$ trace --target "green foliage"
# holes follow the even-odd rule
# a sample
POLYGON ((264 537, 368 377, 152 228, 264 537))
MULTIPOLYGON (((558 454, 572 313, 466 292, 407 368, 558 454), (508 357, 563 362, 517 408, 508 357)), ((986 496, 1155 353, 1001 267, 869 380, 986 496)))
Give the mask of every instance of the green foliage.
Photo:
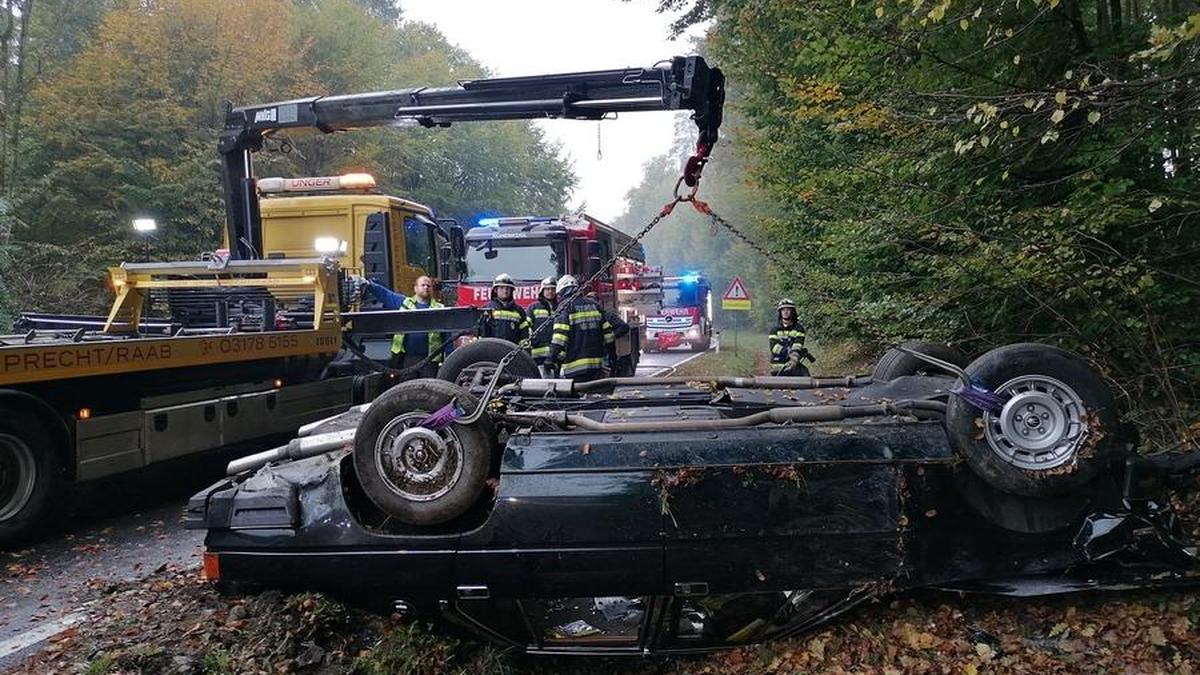
MULTIPOLYGON (((92 279, 131 251, 140 260, 145 243, 131 231, 130 219, 143 215, 155 217, 161 226, 149 243, 157 259, 191 259, 220 245, 224 216, 216 138, 223 124, 226 100, 242 104, 306 96, 452 84, 459 79, 486 76, 486 70, 428 25, 399 22, 399 10, 388 0, 162 0, 89 0, 63 15, 78 33, 49 32, 38 43, 37 55, 56 43, 71 51, 27 96, 19 178, 0 217, 0 243, 10 236, 18 247, 9 252, 20 266, 0 272, 8 289, 0 307, 60 311, 108 300, 103 295, 82 302, 77 296, 92 289, 90 282, 73 288, 59 279, 92 279), (29 261, 53 254, 57 277, 39 272, 29 261), (31 285, 40 289, 33 295, 13 295, 31 285)), ((392 129, 328 135, 299 132, 287 139, 291 153, 279 152, 285 139, 273 139, 256 159, 257 175, 328 175, 361 169, 377 174, 383 191, 428 204, 444 215, 465 217, 484 209, 507 212, 559 213, 575 180, 553 146, 529 123, 458 125, 450 129, 392 129)), ((48 18, 35 13, 32 30, 49 31, 48 18)))
POLYGON ((415 675, 464 675, 478 673, 505 675, 516 672, 509 660, 503 652, 490 645, 453 639, 434 635, 420 625, 408 623, 396 627, 389 631, 372 650, 355 661, 352 672, 356 675, 383 675, 393 673, 411 673, 415 675))
MULTIPOLYGON (((711 220, 685 203, 680 204, 644 238, 649 264, 662 266, 666 275, 677 275, 687 271, 701 271, 708 277, 713 288, 717 331, 731 331, 736 320, 744 331, 751 326, 764 331, 774 323, 774 307, 778 293, 769 268, 757 253, 723 229, 714 230, 711 220), (719 298, 735 275, 741 276, 752 294, 753 312, 721 312, 719 298)), ((721 144, 704 171, 699 197, 707 201, 724 217, 753 240, 762 241, 762 224, 777 216, 778 212, 758 191, 742 182, 747 166, 737 143, 721 144)), ((694 140, 694 126, 689 122, 679 127, 673 150, 646 163, 642 183, 629 191, 627 209, 613 224, 626 232, 637 233, 671 200, 682 169, 682 159, 690 154, 694 140)), ((736 119, 726 121, 727 135, 739 125, 736 119)))
MULTIPOLYGON (((832 1, 775 4, 756 0, 706 0, 697 3, 669 2, 671 10, 703 9, 716 15, 708 47, 738 91, 733 111, 744 119, 744 192, 757 191, 777 212, 753 219, 773 249, 773 271, 803 308, 811 333, 884 345, 909 336, 956 342, 976 351, 1012 341, 1039 340, 1060 344, 1088 356, 1113 379, 1152 445, 1167 446, 1194 437, 1200 381, 1196 262, 1200 247, 1200 180, 1196 172, 1200 14, 1175 0, 1011 0, 971 4, 956 0, 832 1)), ((713 208, 726 213, 731 208, 712 197, 713 208)))

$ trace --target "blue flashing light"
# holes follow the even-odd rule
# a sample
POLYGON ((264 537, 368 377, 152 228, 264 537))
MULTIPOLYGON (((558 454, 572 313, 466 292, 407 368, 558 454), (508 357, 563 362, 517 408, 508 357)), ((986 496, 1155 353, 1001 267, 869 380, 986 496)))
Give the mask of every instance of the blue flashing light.
POLYGON ((681 283, 689 285, 698 283, 700 278, 699 273, 687 273, 681 277, 681 283))
POLYGON ((480 218, 477 222, 478 225, 482 227, 498 227, 500 219, 495 217, 490 217, 486 218, 480 218))

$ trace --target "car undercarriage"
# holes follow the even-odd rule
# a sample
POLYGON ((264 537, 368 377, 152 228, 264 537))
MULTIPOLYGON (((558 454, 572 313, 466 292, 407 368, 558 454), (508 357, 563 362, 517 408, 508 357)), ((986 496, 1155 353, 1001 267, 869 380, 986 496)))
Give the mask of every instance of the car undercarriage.
POLYGON ((1139 457, 1127 431, 1095 401, 1086 378, 1072 369, 1067 353, 1024 344, 998 360, 1025 370, 991 383, 985 356, 966 367, 970 384, 945 371, 889 377, 619 378, 586 383, 528 378, 501 386, 481 403, 470 391, 436 379, 399 384, 372 404, 306 429, 307 437, 336 439, 308 456, 241 470, 192 498, 185 519, 187 526, 207 529, 206 569, 226 587, 325 590, 384 611, 398 610, 446 620, 517 649, 548 653, 627 653, 700 651, 776 638, 808 630, 867 599, 918 587, 1026 596, 1096 589, 1186 585, 1197 580, 1194 546, 1181 541, 1168 494, 1190 479, 1193 461, 1175 456, 1139 457), (962 390, 972 384, 998 399, 972 398, 962 390))

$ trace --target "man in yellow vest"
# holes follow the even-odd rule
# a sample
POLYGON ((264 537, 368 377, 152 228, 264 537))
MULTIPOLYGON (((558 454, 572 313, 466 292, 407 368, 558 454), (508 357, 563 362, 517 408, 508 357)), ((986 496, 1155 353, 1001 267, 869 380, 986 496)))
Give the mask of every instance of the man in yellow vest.
MULTIPOLYGON (((437 332, 426 333, 421 332, 408 334, 398 333, 394 335, 391 348, 391 367, 399 369, 414 366, 433 354, 432 358, 422 366, 417 376, 422 377, 435 377, 438 368, 444 359, 445 353, 453 349, 451 345, 446 345, 447 337, 445 333, 437 332)), ((368 282, 365 289, 384 305, 385 309, 420 309, 439 308, 445 306, 433 297, 433 280, 427 276, 421 276, 415 282, 412 296, 408 296, 392 291, 377 283, 368 282)))

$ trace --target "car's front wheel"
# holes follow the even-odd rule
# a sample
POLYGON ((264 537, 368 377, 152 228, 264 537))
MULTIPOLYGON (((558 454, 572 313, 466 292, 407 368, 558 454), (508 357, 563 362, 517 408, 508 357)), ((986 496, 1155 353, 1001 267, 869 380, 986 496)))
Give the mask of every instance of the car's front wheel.
POLYGON ((468 413, 474 410, 478 401, 460 387, 438 379, 418 379, 399 384, 378 397, 363 416, 355 436, 354 467, 364 492, 377 507, 401 522, 413 525, 434 525, 450 521, 466 512, 480 497, 485 487, 495 443, 494 431, 487 415, 471 424, 436 424, 428 417, 453 401, 468 413))
MULTIPOLYGON (((886 382, 902 376, 931 374, 948 375, 945 371, 911 354, 893 347, 882 356, 872 372, 872 379, 877 382, 886 382)), ((957 348, 938 343, 919 341, 910 341, 902 344, 901 346, 916 352, 937 358, 961 367, 968 363, 968 356, 957 348)))
MULTIPOLYGON (((499 362, 518 347, 514 343, 498 338, 480 338, 469 343, 451 353, 437 372, 438 378, 474 390, 485 387, 494 375, 499 362)), ((513 358, 506 366, 505 371, 501 378, 502 383, 517 381, 523 378, 540 378, 540 372, 530 353, 518 349, 513 358)))

